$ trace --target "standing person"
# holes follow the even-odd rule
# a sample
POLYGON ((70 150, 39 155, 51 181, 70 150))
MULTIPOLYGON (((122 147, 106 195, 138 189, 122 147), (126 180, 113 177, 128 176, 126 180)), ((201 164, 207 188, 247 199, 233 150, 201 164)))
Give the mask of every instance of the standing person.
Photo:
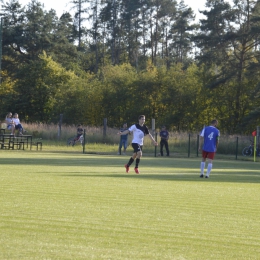
POLYGON ((127 174, 129 171, 130 166, 134 161, 136 158, 135 169, 135 173, 139 175, 139 171, 138 168, 142 154, 142 150, 144 137, 146 135, 150 136, 149 137, 153 142, 156 147, 158 145, 151 134, 150 133, 147 127, 144 123, 145 123, 145 117, 144 115, 140 115, 138 119, 140 123, 132 125, 129 129, 118 133, 119 135, 123 135, 128 134, 131 132, 133 133, 132 146, 134 150, 133 154, 128 163, 125 166, 127 174))
POLYGON ((212 168, 212 162, 216 153, 219 141, 220 133, 220 132, 216 127, 218 123, 219 122, 215 119, 211 121, 211 125, 209 126, 204 127, 200 135, 200 139, 199 151, 202 150, 202 154, 201 169, 201 173, 200 177, 203 178, 204 174, 204 170, 207 157, 208 159, 208 163, 206 177, 208 179, 212 168))
MULTIPOLYGON (((125 155, 128 144, 128 134, 124 134, 126 135, 120 135, 120 140, 118 154, 122 154, 120 152, 122 148, 123 146, 124 148, 124 150, 123 154, 125 155)), ((122 129, 121 127, 120 132, 123 132, 128 129, 127 127, 127 123, 124 123, 122 129)))
POLYGON ((10 130, 11 130, 11 135, 14 135, 15 129, 15 123, 14 123, 12 118, 12 114, 10 111, 6 116, 5 120, 7 125, 7 129, 10 130))
POLYGON ((13 119, 12 119, 15 124, 15 129, 19 129, 19 135, 23 135, 23 128, 20 122, 18 113, 15 113, 13 117, 13 119))
POLYGON ((163 148, 165 145, 166 152, 168 157, 169 155, 168 141, 169 137, 169 132, 167 131, 165 126, 162 126, 160 133, 161 140, 160 141, 160 153, 162 157, 163 155, 163 148))

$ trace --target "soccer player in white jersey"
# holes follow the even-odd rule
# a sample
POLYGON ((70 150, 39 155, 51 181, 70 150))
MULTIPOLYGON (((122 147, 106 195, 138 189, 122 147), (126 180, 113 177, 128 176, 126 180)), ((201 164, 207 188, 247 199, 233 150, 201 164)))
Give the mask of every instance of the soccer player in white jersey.
POLYGON ((204 176, 204 170, 207 157, 208 159, 208 163, 206 177, 208 179, 212 168, 212 162, 216 153, 219 141, 220 133, 220 132, 216 127, 218 123, 219 122, 215 119, 211 121, 211 125, 204 127, 200 135, 200 139, 199 151, 202 150, 202 152, 201 171, 200 177, 203 178, 204 176))
POLYGON ((117 133, 120 135, 123 135, 131 133, 133 133, 132 146, 134 150, 134 152, 128 163, 125 166, 127 174, 129 171, 130 166, 134 161, 136 158, 135 169, 135 174, 139 174, 138 166, 139 166, 141 155, 142 157, 142 151, 144 136, 148 134, 149 137, 153 142, 156 147, 158 145, 151 134, 150 133, 147 127, 144 123, 145 123, 145 117, 144 115, 140 115, 138 119, 139 119, 139 123, 133 125, 128 129, 122 132, 117 133))

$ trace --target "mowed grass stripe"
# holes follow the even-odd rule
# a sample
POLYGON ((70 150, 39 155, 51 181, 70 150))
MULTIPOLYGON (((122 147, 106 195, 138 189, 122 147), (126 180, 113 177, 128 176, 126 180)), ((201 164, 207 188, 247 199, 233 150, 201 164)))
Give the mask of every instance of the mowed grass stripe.
POLYGON ((33 154, 26 158, 28 165, 23 160, 22 167, 18 163, 5 165, 6 169, 1 176, 3 187, 0 192, 2 198, 1 231, 2 259, 195 259, 254 259, 259 253, 259 201, 255 195, 259 192, 259 186, 256 182, 256 175, 253 168, 253 180, 241 184, 241 173, 236 183, 237 176, 222 169, 222 175, 217 169, 212 171, 212 178, 208 180, 198 178, 198 169, 194 169, 194 165, 198 166, 200 160, 171 160, 143 158, 140 167, 141 175, 126 174, 123 167, 126 157, 122 158, 113 156, 93 156, 79 155, 78 159, 74 155, 50 154, 43 153, 35 158, 39 165, 34 161, 33 154))

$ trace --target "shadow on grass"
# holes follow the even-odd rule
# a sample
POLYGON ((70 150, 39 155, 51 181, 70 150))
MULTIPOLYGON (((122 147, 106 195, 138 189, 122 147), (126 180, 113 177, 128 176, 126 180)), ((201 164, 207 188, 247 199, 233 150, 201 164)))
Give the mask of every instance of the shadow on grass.
POLYGON ((239 174, 235 173, 229 174, 221 174, 214 171, 208 179, 199 177, 199 174, 190 174, 182 173, 176 174, 177 173, 169 174, 145 174, 147 173, 137 175, 135 174, 106 174, 108 175, 102 174, 95 174, 97 175, 89 174, 65 174, 61 176, 65 177, 69 177, 90 178, 94 177, 101 178, 113 178, 136 179, 148 180, 169 181, 182 181, 187 182, 185 181, 204 182, 219 182, 224 183, 222 182, 243 183, 260 183, 260 174, 252 174, 252 173, 248 176, 243 173, 239 174))
POLYGON ((150 157, 142 158, 141 174, 137 175, 133 173, 126 174, 111 174, 111 169, 109 174, 103 174, 101 169, 99 170, 100 174, 92 174, 94 173, 91 168, 96 169, 104 167, 114 167, 116 172, 123 171, 125 170, 123 166, 129 160, 130 156, 120 157, 122 156, 79 156, 79 159, 75 156, 67 156, 55 158, 47 158, 29 157, 25 158, 0 158, 0 164, 13 166, 16 165, 23 166, 27 165, 46 166, 71 166, 88 167, 81 175, 81 171, 75 168, 76 172, 60 175, 67 177, 89 177, 122 178, 135 178, 151 180, 159 180, 190 181, 226 182, 260 183, 259 164, 250 162, 218 161, 214 162, 214 166, 211 175, 209 179, 199 178, 199 171, 200 159, 198 158, 193 159, 187 158, 159 158, 155 159, 150 157), (146 167, 153 168, 153 174, 147 173, 146 167), (144 171, 142 174, 142 167, 144 171), (169 174, 165 174, 166 171, 169 174))

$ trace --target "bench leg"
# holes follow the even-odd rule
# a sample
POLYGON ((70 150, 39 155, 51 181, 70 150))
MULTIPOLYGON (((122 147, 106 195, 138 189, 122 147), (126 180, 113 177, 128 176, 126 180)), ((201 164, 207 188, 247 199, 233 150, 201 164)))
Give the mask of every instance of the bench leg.
POLYGON ((19 142, 19 149, 23 148, 21 149, 24 150, 24 142, 19 142))
POLYGON ((38 142, 36 143, 37 149, 38 150, 39 146, 41 151, 42 149, 42 142, 38 142))

